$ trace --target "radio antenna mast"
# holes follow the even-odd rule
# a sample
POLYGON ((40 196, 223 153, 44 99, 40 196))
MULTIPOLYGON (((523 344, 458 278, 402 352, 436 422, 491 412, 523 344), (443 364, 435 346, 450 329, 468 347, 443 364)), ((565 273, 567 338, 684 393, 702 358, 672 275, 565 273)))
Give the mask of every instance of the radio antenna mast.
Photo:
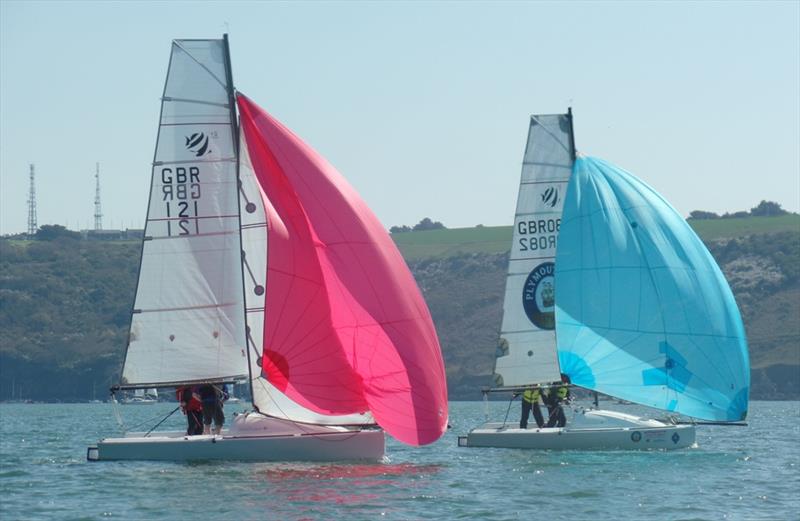
POLYGON ((101 198, 99 174, 100 174, 99 161, 96 165, 96 172, 95 176, 96 180, 96 190, 94 206, 95 206, 94 221, 94 230, 103 230, 102 221, 101 198))
POLYGON ((35 188, 35 173, 34 164, 30 164, 30 182, 28 204, 28 225, 27 234, 29 238, 33 238, 36 234, 38 228, 37 223, 36 195, 35 188))

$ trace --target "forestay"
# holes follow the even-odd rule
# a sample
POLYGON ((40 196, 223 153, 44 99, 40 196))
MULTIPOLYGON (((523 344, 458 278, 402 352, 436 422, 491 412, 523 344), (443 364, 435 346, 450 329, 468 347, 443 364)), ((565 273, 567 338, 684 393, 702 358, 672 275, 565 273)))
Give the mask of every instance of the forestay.
POLYGON ((554 266, 563 202, 573 163, 574 154, 571 114, 532 116, 524 158, 515 218, 512 243, 503 309, 501 333, 496 355, 494 375, 494 384, 499 387, 525 385, 558 381, 560 377, 555 345, 554 296, 554 266))
POLYGON ((719 267, 685 220, 654 190, 624 170, 595 158, 577 159, 565 204, 556 263, 556 315, 560 364, 574 384, 626 400, 703 419, 721 421, 744 420, 747 410, 749 387, 749 362, 743 324, 731 291, 719 267))
POLYGON ((137 387, 244 378, 248 372, 245 348, 236 166, 230 100, 231 88, 227 78, 224 40, 175 40, 173 45, 163 99, 139 277, 121 387, 137 387))

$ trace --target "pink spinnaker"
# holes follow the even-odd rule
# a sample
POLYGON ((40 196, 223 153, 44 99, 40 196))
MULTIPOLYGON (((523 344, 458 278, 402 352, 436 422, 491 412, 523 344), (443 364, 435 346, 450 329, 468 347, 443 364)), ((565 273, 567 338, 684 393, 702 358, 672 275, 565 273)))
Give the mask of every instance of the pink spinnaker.
POLYGON ((446 378, 438 339, 426 304, 398 249, 373 213, 337 170, 292 132, 241 93, 237 97, 242 126, 253 168, 267 200, 268 246, 263 374, 271 383, 300 405, 322 414, 344 414, 371 411, 378 424, 399 441, 414 445, 432 443, 444 433, 448 419, 446 378))

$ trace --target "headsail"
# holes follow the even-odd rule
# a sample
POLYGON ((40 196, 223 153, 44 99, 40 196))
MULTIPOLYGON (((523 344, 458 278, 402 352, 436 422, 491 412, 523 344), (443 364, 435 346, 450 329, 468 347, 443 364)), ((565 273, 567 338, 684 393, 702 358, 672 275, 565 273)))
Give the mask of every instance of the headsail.
POLYGON ((560 376, 556 352, 554 325, 554 266, 563 202, 574 159, 574 146, 572 136, 572 119, 571 114, 532 116, 523 163, 503 309, 503 318, 499 343, 497 348, 493 383, 498 387, 525 385, 558 381, 560 376))
POLYGON ((247 139, 242 130, 239 135, 240 151, 240 162, 239 175, 241 182, 240 198, 245 295, 251 367, 252 398, 255 408, 262 413, 277 417, 305 423, 322 424, 375 424, 374 418, 367 412, 348 415, 336 415, 322 414, 303 407, 289 398, 269 382, 263 375, 259 364, 264 345, 264 324, 266 296, 267 258, 268 241, 266 207, 271 206, 259 184, 254 172, 248 149, 247 139))
POLYGON ((233 138, 228 67, 223 40, 174 40, 163 97, 140 270, 128 346, 122 374, 122 388, 173 385, 187 382, 246 378, 248 372, 245 344, 236 169, 236 156, 233 138))
POLYGON ((268 381, 304 408, 328 415, 371 411, 377 422, 398 440, 414 445, 434 442, 445 431, 447 420, 447 394, 443 364, 435 330, 426 305, 397 248, 372 212, 335 169, 299 138, 247 98, 238 96, 242 127, 255 175, 265 195, 269 243, 262 367, 268 381))
POLYGON ((707 420, 731 421, 744 419, 748 410, 749 362, 743 324, 731 290, 713 258, 685 220, 653 189, 623 170, 596 158, 579 158, 569 185, 561 227, 556 265, 556 316, 560 364, 574 384, 630 401, 707 420))

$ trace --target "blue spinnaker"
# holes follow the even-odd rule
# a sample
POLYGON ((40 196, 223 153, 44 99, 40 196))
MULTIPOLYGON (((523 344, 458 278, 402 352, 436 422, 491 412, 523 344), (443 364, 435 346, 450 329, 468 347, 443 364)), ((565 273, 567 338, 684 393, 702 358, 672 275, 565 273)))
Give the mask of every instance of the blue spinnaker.
POLYGON ((705 246, 678 212, 653 189, 629 173, 597 158, 578 158, 568 187, 562 218, 555 265, 556 327, 559 363, 573 384, 629 401, 706 420, 723 421, 743 420, 747 415, 750 375, 748 351, 742 319, 727 281, 705 246))

